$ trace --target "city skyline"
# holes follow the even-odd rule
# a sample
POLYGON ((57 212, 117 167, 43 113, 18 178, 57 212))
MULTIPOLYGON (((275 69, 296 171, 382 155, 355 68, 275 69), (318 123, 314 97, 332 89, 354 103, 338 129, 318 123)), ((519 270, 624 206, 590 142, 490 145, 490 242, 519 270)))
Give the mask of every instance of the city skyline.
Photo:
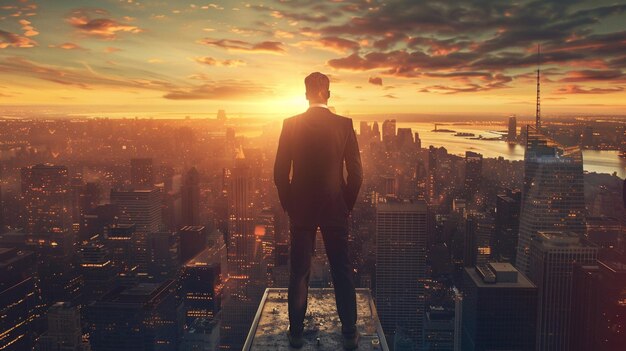
POLYGON ((313 70, 329 74, 332 80, 331 103, 344 113, 411 113, 440 114, 534 115, 535 67, 542 62, 542 111, 545 117, 567 114, 620 115, 624 105, 624 31, 620 24, 624 21, 626 5, 608 1, 534 2, 505 3, 496 1, 473 2, 337 1, 322 4, 303 1, 238 2, 204 2, 188 1, 169 4, 152 1, 85 1, 79 5, 70 1, 45 2, 27 0, 7 2, 0 9, 0 78, 0 100, 8 111, 30 116, 65 115, 153 116, 162 113, 204 113, 222 108, 244 114, 261 113, 278 120, 299 112, 306 106, 302 79, 313 70), (538 43, 543 47, 540 60, 535 53, 538 43))

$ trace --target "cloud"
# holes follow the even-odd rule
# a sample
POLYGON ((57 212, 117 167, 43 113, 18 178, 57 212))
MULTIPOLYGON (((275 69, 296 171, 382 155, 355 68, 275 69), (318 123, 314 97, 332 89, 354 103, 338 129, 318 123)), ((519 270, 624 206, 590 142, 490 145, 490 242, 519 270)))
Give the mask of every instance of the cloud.
POLYGON ((30 21, 23 19, 22 19, 18 21, 21 26, 22 26, 22 30, 24 31, 24 36, 29 37, 35 36, 39 34, 39 32, 32 26, 30 21))
POLYGON ((241 60, 237 59, 218 60, 212 57, 204 56, 206 57, 197 57, 193 60, 199 63, 211 66, 237 67, 245 65, 245 62, 241 60))
POLYGON ((600 81, 611 81, 624 80, 626 76, 621 70, 581 70, 577 71, 570 71, 566 73, 565 77, 559 81, 563 82, 577 82, 600 81))
POLYGON ((382 78, 380 77, 370 77, 368 80, 368 81, 370 84, 382 86, 383 85, 382 78))
POLYGON ((163 97, 167 99, 176 100, 229 100, 247 98, 251 96, 255 96, 267 93, 266 89, 247 82, 237 82, 227 81, 225 82, 214 82, 208 83, 188 89, 178 89, 165 94, 163 97))
POLYGON ((58 48, 68 50, 85 50, 84 48, 77 44, 69 42, 64 43, 56 45, 52 44, 47 47, 54 48, 58 48))
POLYGON ((302 46, 309 46, 321 49, 327 50, 338 53, 344 53, 348 51, 358 51, 360 47, 359 43, 355 41, 347 39, 336 37, 324 37, 319 39, 302 41, 295 45, 302 46))
POLYGON ((121 48, 113 47, 106 47, 104 50, 105 53, 112 53, 116 52, 123 51, 121 48))
POLYGON ((391 99, 398 99, 396 98, 398 97, 393 94, 385 94, 387 95, 383 95, 383 97, 391 99))
POLYGON ((567 86, 560 88, 555 91, 556 94, 604 94, 615 93, 624 91, 624 87, 620 86, 616 87, 604 88, 585 88, 578 85, 567 85, 567 86))
POLYGON ((144 31, 136 26, 120 22, 110 18, 93 18, 96 16, 108 16, 109 14, 106 10, 98 9, 77 9, 70 14, 66 20, 71 25, 82 33, 86 35, 97 37, 103 39, 110 40, 117 39, 120 33, 140 33, 144 31))
POLYGON ((36 46, 37 44, 35 41, 27 37, 4 31, 0 29, 0 49, 4 49, 9 47, 20 48, 30 48, 36 46))
POLYGON ((228 50, 246 52, 253 52, 277 54, 281 54, 285 52, 282 42, 272 41, 265 41, 257 43, 253 43, 240 40, 222 39, 216 39, 207 38, 200 40, 200 43, 209 46, 221 48, 228 50))
POLYGON ((261 5, 252 5, 248 7, 255 10, 261 12, 265 12, 269 13, 273 17, 279 19, 285 19, 297 22, 324 23, 329 21, 329 18, 325 15, 321 14, 317 14, 313 15, 306 13, 301 13, 290 11, 281 10, 277 10, 261 5))
POLYGON ((360 4, 345 4, 338 6, 347 16, 317 28, 300 28, 324 37, 336 37, 364 44, 350 54, 329 59, 326 64, 335 70, 374 71, 382 75, 407 78, 426 77, 448 80, 461 84, 446 84, 432 85, 428 91, 444 91, 448 93, 481 91, 509 87, 506 83, 487 83, 479 80, 498 74, 514 79, 525 75, 519 68, 533 68, 540 62, 544 69, 556 69, 555 75, 565 75, 564 82, 595 80, 620 81, 624 79, 621 71, 626 68, 626 31, 611 31, 608 27, 598 28, 604 23, 624 14, 626 4, 604 4, 581 0, 561 1, 504 2, 491 0, 476 1, 466 0, 447 2, 425 0, 388 2, 382 5, 375 1, 367 2, 367 10, 360 4), (579 68, 579 71, 604 70, 602 74, 567 73, 567 66, 579 68), (538 42, 543 48, 538 60, 536 49, 538 42))
MULTIPOLYGON (((171 82, 171 79, 161 78, 143 78, 121 77, 111 75, 107 75, 96 72, 93 68, 85 64, 79 68, 73 67, 63 67, 52 65, 46 65, 31 61, 22 57, 8 57, 0 61, 0 74, 10 75, 16 75, 20 77, 29 77, 50 82, 57 84, 85 89, 92 89, 105 86, 110 87, 149 90, 168 91, 178 88, 171 82)), ((146 76, 147 72, 141 71, 136 73, 137 75, 146 76)))

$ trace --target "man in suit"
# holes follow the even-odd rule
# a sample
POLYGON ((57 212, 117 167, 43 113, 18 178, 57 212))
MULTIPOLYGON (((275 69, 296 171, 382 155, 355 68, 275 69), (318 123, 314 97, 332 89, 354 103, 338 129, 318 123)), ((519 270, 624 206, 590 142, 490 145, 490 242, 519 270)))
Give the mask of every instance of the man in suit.
POLYGON ((299 115, 285 119, 279 141, 274 170, 274 178, 282 207, 289 214, 291 243, 289 288, 288 293, 289 327, 288 336, 291 346, 298 348, 303 346, 303 324, 307 306, 308 284, 317 228, 321 231, 330 265, 334 287, 338 314, 342 324, 343 345, 347 350, 358 347, 359 334, 356 328, 356 297, 353 279, 353 268, 348 255, 348 216, 355 204, 362 181, 362 170, 359 150, 351 119, 334 114, 326 107, 330 94, 328 77, 316 71, 305 78, 306 96, 309 102, 309 110, 299 115), (344 162, 348 176, 344 180, 344 162))

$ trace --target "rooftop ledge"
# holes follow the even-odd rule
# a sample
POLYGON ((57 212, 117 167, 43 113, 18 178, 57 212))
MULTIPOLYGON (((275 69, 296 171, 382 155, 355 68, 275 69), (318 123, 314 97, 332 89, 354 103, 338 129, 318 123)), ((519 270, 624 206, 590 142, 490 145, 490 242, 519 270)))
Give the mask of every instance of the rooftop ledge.
MULTIPOLYGON (((267 288, 263 296, 242 351, 291 350, 286 335, 288 325, 287 288, 267 288)), ((301 350, 330 351, 342 350, 341 335, 341 325, 336 310, 334 289, 309 289, 309 293, 307 315, 305 319, 305 329, 304 333, 305 345, 301 350)), ((370 350, 389 351, 369 289, 356 289, 357 297, 357 310, 358 316, 357 327, 361 335, 358 350, 370 350)))

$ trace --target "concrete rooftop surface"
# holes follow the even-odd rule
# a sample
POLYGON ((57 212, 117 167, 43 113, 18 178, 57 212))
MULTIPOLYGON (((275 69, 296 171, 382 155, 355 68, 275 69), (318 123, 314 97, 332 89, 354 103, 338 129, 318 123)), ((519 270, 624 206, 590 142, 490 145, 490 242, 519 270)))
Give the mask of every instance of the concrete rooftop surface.
MULTIPOLYGON (((288 323, 287 289, 281 288, 268 288, 265 292, 247 338, 243 351, 293 350, 289 345, 286 334, 288 323)), ((336 311, 335 297, 333 289, 309 289, 308 305, 304 333, 305 345, 299 350, 332 351, 342 350, 341 324, 336 311)), ((386 342, 369 289, 357 289, 357 310, 358 316, 357 327, 361 335, 358 350, 372 350, 389 351, 386 342)))

